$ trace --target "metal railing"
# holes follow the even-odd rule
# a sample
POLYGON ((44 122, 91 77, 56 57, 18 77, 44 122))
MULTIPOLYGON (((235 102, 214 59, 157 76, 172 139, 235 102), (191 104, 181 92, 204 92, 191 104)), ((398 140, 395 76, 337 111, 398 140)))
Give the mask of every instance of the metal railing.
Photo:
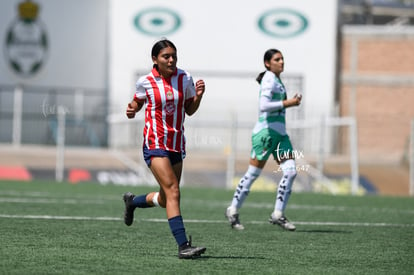
POLYGON ((67 88, 53 87, 17 86, 6 86, 2 85, 0 89, 0 142, 5 143, 11 143, 16 146, 23 144, 55 145, 57 142, 57 119, 58 109, 61 108, 65 111, 66 117, 66 145, 102 147, 107 146, 107 123, 106 119, 107 113, 106 92, 102 90, 74 89, 67 88))

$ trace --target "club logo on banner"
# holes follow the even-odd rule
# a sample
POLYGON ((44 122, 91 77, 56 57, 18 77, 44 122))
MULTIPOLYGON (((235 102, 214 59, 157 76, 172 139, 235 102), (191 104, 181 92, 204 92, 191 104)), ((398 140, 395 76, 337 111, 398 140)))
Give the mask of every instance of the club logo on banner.
POLYGON ((134 19, 134 24, 139 31, 145 34, 153 36, 157 36, 168 35, 173 33, 179 29, 181 25, 181 20, 179 15, 175 12, 171 10, 164 8, 150 8, 140 12, 134 19))
POLYGON ((11 25, 6 35, 6 41, 5 54, 12 69, 21 76, 28 77, 33 75, 38 72, 45 60, 48 47, 48 42, 44 26, 41 21, 37 18, 39 7, 37 4, 31 1, 24 1, 18 5, 19 16, 11 25))
POLYGON ((258 21, 258 25, 261 31, 268 35, 273 37, 284 38, 288 38, 296 36, 304 32, 308 27, 308 21, 306 17, 302 14, 296 11, 288 9, 276 9, 268 11, 261 15, 258 21))

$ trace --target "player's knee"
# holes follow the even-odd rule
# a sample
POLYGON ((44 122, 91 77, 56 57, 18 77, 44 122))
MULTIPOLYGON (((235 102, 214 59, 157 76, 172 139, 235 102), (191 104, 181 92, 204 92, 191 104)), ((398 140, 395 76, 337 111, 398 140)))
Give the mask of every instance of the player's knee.
POLYGON ((180 190, 178 184, 173 184, 168 188, 168 192, 166 189, 165 196, 166 194, 166 199, 169 200, 179 201, 180 199, 180 190))
POLYGON ((288 179, 287 180, 289 184, 287 185, 291 185, 293 182, 293 181, 297 175, 295 160, 289 159, 282 163, 281 166, 283 172, 283 176, 288 179))

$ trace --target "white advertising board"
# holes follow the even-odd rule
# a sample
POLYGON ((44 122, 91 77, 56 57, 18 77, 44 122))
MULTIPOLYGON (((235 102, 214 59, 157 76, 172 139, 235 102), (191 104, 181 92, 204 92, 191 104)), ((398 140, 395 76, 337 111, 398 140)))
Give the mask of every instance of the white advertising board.
POLYGON ((304 93, 305 111, 306 116, 332 115, 335 83, 337 20, 337 1, 316 0, 312 1, 300 0, 283 1, 279 0, 241 1, 234 0, 220 1, 215 0, 205 1, 184 0, 178 1, 156 0, 123 1, 111 0, 110 5, 110 90, 111 112, 116 113, 123 113, 127 102, 132 98, 137 74, 143 74, 151 70, 152 64, 150 53, 153 44, 163 36, 174 42, 178 49, 178 66, 192 73, 195 79, 201 77, 206 81, 207 90, 198 117, 211 119, 216 116, 227 117, 233 112, 242 120, 256 121, 257 111, 257 93, 259 88, 254 79, 258 73, 264 70, 263 61, 264 52, 270 48, 278 48, 285 56, 285 71, 281 76, 290 74, 303 76, 303 91, 287 91, 291 95, 296 92, 304 93))

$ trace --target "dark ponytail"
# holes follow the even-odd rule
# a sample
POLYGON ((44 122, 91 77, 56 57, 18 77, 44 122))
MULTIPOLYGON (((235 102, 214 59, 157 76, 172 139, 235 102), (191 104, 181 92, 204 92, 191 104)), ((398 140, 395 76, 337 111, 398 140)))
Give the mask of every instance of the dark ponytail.
POLYGON ((256 78, 256 80, 260 85, 262 80, 262 79, 264 75, 266 72, 267 71, 265 71, 261 72, 256 78))
MULTIPOLYGON (((264 60, 264 64, 267 60, 268 63, 270 61, 274 54, 279 53, 280 53, 280 51, 276 49, 270 49, 265 52, 263 60, 264 60)), ((262 80, 262 79, 266 71, 262 72, 257 76, 256 80, 260 85, 262 80)), ((266 65, 265 64, 266 70, 268 70, 270 69, 266 67, 266 65)))

